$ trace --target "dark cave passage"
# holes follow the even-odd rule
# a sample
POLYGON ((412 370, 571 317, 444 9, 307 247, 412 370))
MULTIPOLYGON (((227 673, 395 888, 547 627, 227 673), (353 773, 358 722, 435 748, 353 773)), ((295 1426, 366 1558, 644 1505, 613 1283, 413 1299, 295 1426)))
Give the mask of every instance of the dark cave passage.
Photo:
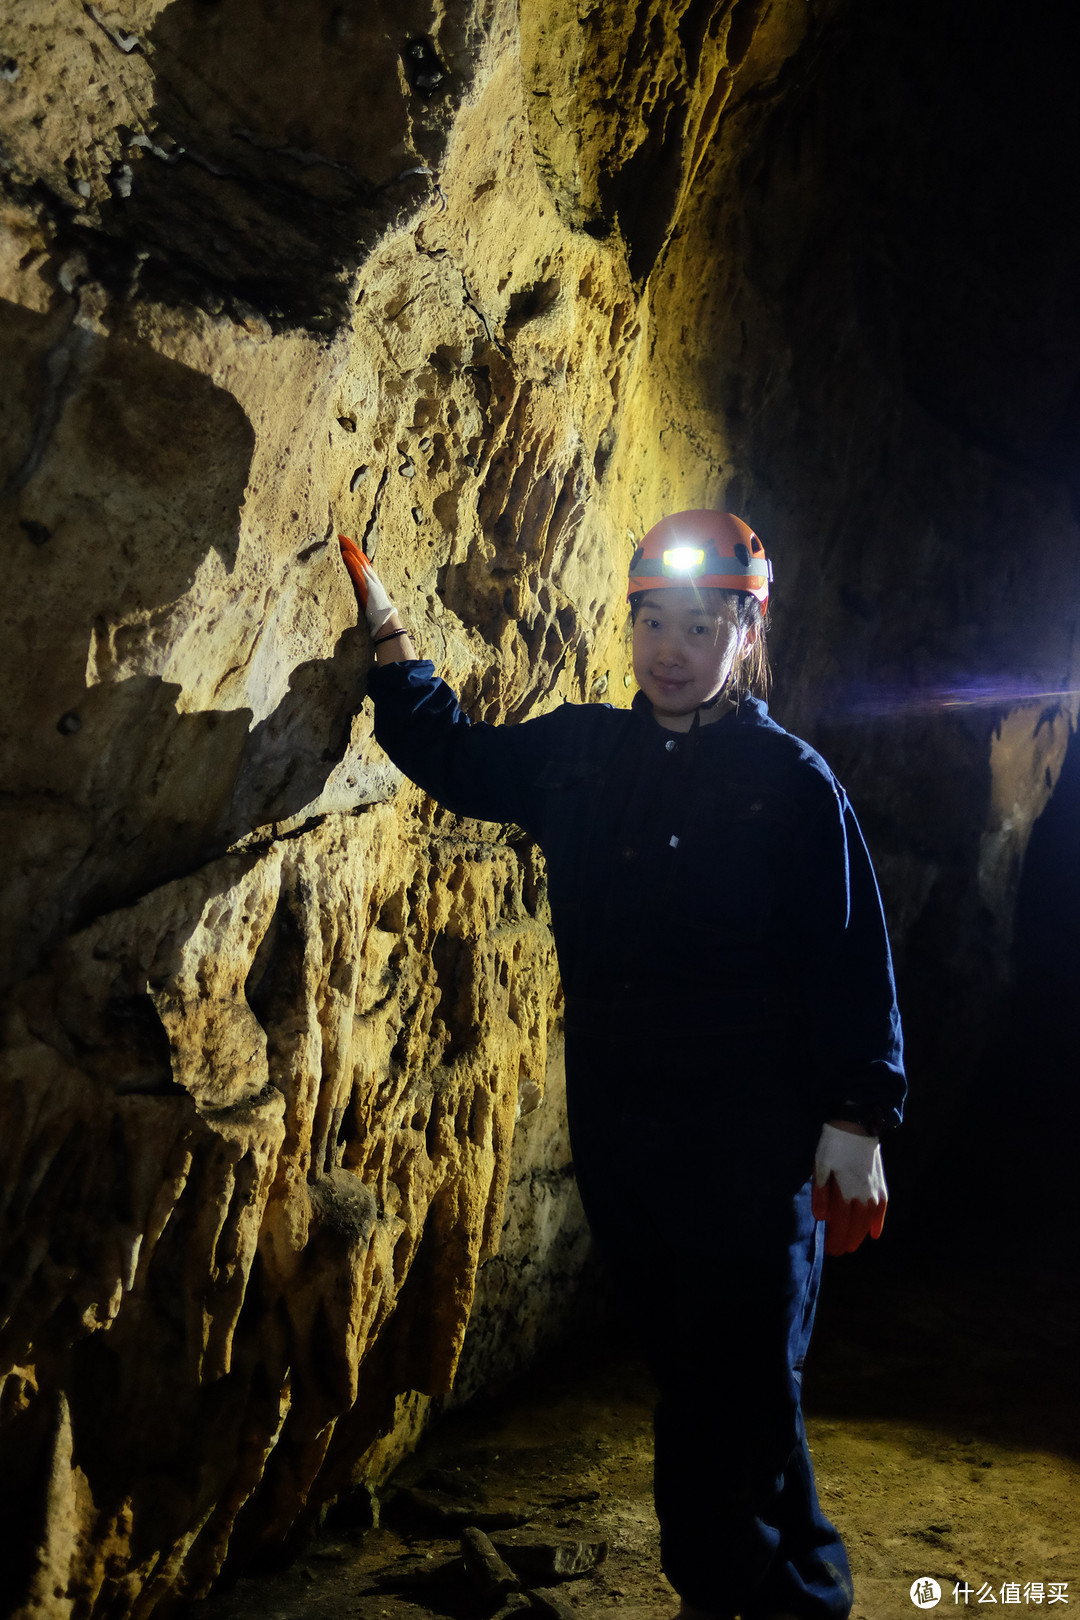
POLYGON ((963 1209, 963 1245, 989 1262, 1004 1259, 1018 1267, 1048 1265, 1060 1275, 1064 1293, 1074 1295, 1075 1258, 1080 1237, 1080 1203, 1076 1189, 1077 1142, 1080 1130, 1080 741, 1073 733, 1055 791, 1033 829, 1020 880, 1012 954, 1013 984, 1000 1020, 1002 1036, 987 1058, 981 1087, 974 1088, 951 1154, 937 1154, 935 1175, 948 1180, 963 1209))

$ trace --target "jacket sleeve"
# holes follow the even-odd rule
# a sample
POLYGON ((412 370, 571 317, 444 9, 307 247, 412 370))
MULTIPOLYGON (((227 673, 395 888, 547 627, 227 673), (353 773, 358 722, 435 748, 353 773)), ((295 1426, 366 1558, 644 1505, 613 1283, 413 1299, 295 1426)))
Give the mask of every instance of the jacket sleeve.
POLYGON ((870 856, 855 814, 843 789, 832 779, 830 791, 813 823, 814 851, 807 868, 813 875, 808 910, 812 921, 803 940, 805 1003, 823 1118, 852 1118, 877 1133, 901 1123, 906 1088, 902 1034, 891 954, 880 894, 870 856))
POLYGON ((370 674, 368 691, 375 705, 375 738, 403 773, 444 806, 460 815, 499 822, 512 822, 532 831, 538 787, 547 751, 545 745, 558 713, 507 727, 469 722, 450 687, 439 678, 428 659, 379 665, 370 674))

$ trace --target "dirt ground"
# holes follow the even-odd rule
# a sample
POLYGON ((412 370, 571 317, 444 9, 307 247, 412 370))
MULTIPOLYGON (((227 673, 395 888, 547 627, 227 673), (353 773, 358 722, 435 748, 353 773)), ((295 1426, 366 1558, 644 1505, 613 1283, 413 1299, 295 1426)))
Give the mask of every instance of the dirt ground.
MULTIPOLYGON (((985 1616, 1036 1611, 1061 1617, 1080 1604, 1080 1398, 1075 1387, 1080 1335, 1078 1305, 1059 1275, 1034 1278, 971 1273, 930 1283, 867 1268, 856 1256, 829 1276, 806 1385, 808 1429, 823 1505, 845 1534, 857 1587, 853 1620, 898 1620, 921 1612, 909 1593, 913 1583, 931 1576, 942 1589, 936 1612, 985 1616)), ((651 1393, 644 1369, 625 1355, 625 1334, 580 1341, 512 1388, 443 1419, 381 1497, 378 1526, 360 1528, 355 1503, 332 1514, 303 1557, 286 1573, 252 1577, 190 1609, 188 1620, 474 1620, 505 1608, 506 1599, 484 1594, 462 1569, 460 1530, 476 1525, 522 1569, 522 1585, 540 1593, 531 1606, 550 1620, 670 1620, 679 1605, 659 1570, 657 1529, 651 1502, 651 1393), (527 1564, 512 1541, 573 1548, 586 1564, 603 1541, 607 1555, 587 1572, 565 1580, 527 1564)), ((723 1569, 717 1565, 718 1608, 723 1608, 723 1569)))

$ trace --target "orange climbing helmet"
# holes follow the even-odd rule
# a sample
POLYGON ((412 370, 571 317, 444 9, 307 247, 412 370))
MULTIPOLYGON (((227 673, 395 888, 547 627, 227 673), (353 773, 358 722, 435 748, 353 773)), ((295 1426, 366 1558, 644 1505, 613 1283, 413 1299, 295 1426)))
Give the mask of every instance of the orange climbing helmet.
POLYGON ((768 605, 772 566, 757 535, 746 523, 733 514, 706 510, 690 510, 663 518, 650 529, 636 549, 630 562, 627 600, 644 591, 689 585, 745 592, 759 600, 763 614, 768 605))

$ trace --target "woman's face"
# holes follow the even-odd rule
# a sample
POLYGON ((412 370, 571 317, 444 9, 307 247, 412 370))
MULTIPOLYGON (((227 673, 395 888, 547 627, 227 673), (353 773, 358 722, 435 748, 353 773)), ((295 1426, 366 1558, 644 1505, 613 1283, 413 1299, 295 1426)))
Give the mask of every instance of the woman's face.
POLYGON ((689 730, 696 710, 723 689, 735 661, 757 636, 753 627, 740 632, 731 596, 714 588, 699 591, 691 587, 675 587, 643 593, 633 630, 633 668, 637 683, 652 705, 656 720, 670 730, 689 730))

